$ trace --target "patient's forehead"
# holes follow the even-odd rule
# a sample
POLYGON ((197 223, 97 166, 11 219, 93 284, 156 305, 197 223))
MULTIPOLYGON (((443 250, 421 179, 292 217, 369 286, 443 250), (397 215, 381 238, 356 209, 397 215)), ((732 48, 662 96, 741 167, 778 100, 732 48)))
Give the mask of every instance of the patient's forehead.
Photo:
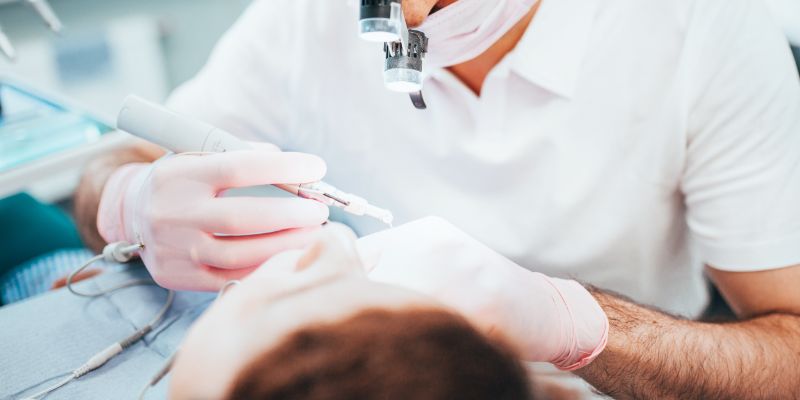
POLYGON ((243 329, 239 331, 237 343, 248 344, 259 342, 262 347, 271 346, 292 332, 312 324, 337 322, 349 318, 366 309, 403 310, 423 307, 434 309, 443 309, 442 305, 430 298, 419 293, 393 286, 374 282, 361 278, 341 279, 334 283, 321 287, 303 291, 293 296, 271 304, 263 304, 260 309, 254 307, 252 313, 243 313, 241 324, 243 329))
POLYGON ((417 308, 442 309, 441 305, 426 296, 404 289, 370 281, 363 277, 344 277, 328 284, 293 293, 275 301, 263 301, 235 287, 203 316, 192 329, 181 348, 181 352, 175 366, 171 390, 172 398, 192 398, 211 395, 222 397, 233 382, 237 373, 256 356, 276 346, 285 338, 295 332, 311 325, 343 321, 366 309, 403 310, 417 308))

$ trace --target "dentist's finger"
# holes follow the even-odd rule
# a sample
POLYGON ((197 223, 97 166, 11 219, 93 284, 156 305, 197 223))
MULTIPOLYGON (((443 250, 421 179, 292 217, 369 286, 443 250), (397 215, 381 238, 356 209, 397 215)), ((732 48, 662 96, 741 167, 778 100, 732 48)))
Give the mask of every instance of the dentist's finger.
POLYGON ((279 147, 271 143, 251 141, 246 141, 253 149, 253 150, 269 152, 279 152, 281 151, 279 147))
POLYGON ((300 153, 268 152, 253 150, 247 150, 198 156, 191 159, 191 168, 184 171, 191 176, 213 185, 218 191, 238 187, 244 187, 273 184, 299 184, 320 181, 326 173, 326 163, 320 158, 310 154, 300 153))
POLYGON ((200 229, 208 233, 236 235, 251 235, 281 231, 294 228, 317 227, 325 223, 329 215, 328 206, 313 200, 298 198, 246 197, 228 197, 212 199, 196 209, 189 212, 200 225, 200 229))
POLYGON ((202 245, 190 250, 190 258, 196 263, 223 269, 237 269, 258 266, 283 251, 293 249, 303 249, 315 240, 316 236, 315 232, 321 228, 308 228, 296 229, 254 236, 226 237, 215 236, 208 240, 202 245))

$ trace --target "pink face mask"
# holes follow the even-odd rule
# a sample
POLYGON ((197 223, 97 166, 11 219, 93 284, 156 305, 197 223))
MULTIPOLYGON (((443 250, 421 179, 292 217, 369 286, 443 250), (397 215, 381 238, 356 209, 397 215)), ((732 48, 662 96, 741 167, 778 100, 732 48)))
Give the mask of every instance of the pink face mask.
POLYGON ((431 67, 446 67, 458 64, 474 58, 486 51, 528 13, 539 0, 459 0, 429 16, 425 22, 417 28, 428 36, 429 40, 428 54, 426 56, 425 65, 431 67))

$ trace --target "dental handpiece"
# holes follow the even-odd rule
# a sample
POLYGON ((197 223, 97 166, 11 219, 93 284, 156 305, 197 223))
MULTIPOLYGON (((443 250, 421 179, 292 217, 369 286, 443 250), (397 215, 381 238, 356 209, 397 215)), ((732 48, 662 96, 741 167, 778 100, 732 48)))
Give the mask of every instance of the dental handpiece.
MULTIPOLYGON (((253 149, 248 143, 223 130, 201 121, 181 115, 159 105, 132 95, 126 98, 118 116, 117 123, 118 129, 158 145, 168 150, 179 153, 192 152, 220 152, 253 149)), ((392 224, 393 216, 390 211, 372 205, 365 199, 342 191, 329 184, 320 181, 301 184, 275 184, 274 186, 299 197, 315 200, 327 205, 340 208, 353 215, 373 217, 387 224, 392 224)))

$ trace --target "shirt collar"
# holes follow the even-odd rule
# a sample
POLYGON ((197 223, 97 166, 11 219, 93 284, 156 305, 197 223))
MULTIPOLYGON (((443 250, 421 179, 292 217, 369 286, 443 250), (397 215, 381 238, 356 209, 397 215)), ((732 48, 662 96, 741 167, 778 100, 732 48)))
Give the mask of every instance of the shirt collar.
POLYGON ((509 65, 512 71, 534 84, 563 97, 572 98, 575 93, 583 60, 588 48, 591 33, 597 10, 597 0, 542 0, 539 10, 520 41, 508 57, 509 65))

